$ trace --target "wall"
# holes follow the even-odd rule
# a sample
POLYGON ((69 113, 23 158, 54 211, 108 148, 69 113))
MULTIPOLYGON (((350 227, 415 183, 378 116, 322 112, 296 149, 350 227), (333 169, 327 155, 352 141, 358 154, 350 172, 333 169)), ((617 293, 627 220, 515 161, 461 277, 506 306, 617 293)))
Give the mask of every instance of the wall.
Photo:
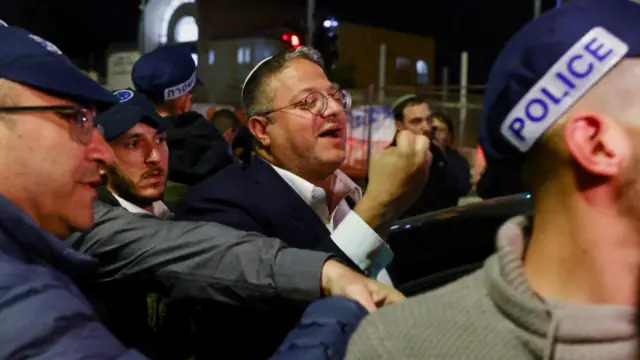
POLYGON ((107 55, 107 73, 106 80, 107 78, 106 87, 110 90, 122 89, 133 86, 131 79, 131 74, 133 66, 140 56, 138 51, 126 50, 128 51, 115 51, 107 55))
POLYGON ((201 89, 195 94, 198 101, 231 104, 239 104, 241 88, 246 78, 255 65, 265 58, 274 54, 280 50, 281 45, 279 40, 256 38, 241 38, 237 39, 211 41, 205 42, 201 41, 199 45, 199 59, 197 72, 199 77, 205 84, 205 89, 201 89), (241 48, 248 51, 242 55, 238 54, 241 48), (213 52, 213 58, 210 60, 210 52, 213 52))
POLYGON ((201 0, 196 3, 202 19, 199 23, 200 31, 200 40, 205 41, 253 36, 257 31, 281 26, 286 23, 297 22, 305 19, 305 7, 291 6, 286 1, 276 0, 263 1, 259 0, 201 0))
POLYGON ((418 77, 416 73, 416 62, 423 59, 428 65, 428 69, 435 69, 435 40, 431 38, 402 33, 376 28, 342 22, 339 29, 339 49, 340 55, 339 66, 355 66, 354 77, 357 88, 363 88, 369 85, 378 83, 379 52, 381 44, 387 44, 386 69, 386 79, 387 85, 418 85, 418 77), (400 71, 396 69, 396 60, 399 56, 409 60, 407 71, 400 71))

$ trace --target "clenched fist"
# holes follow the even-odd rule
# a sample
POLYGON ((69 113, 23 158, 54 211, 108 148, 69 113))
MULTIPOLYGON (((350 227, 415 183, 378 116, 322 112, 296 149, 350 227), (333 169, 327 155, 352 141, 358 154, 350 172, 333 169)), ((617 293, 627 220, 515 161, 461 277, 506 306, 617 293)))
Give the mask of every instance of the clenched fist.
POLYGON ((384 151, 373 156, 370 162, 369 173, 369 181, 365 195, 355 210, 371 226, 377 227, 394 220, 410 207, 423 190, 427 180, 432 157, 429 147, 429 139, 422 135, 416 135, 409 131, 404 130, 397 133, 396 145, 388 148, 384 151))

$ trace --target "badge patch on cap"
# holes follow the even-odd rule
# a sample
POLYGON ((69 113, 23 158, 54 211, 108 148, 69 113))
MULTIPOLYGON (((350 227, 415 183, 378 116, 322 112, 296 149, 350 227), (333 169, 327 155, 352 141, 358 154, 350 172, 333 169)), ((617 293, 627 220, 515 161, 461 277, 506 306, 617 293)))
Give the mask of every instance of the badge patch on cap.
POLYGON ((31 34, 30 33, 29 37, 36 41, 46 49, 49 51, 59 54, 63 54, 62 53, 57 46, 56 46, 50 42, 38 36, 31 34))
POLYGON ((621 61, 629 50, 629 46, 615 35, 601 27, 595 27, 588 32, 571 47, 538 81, 513 108, 501 125, 501 133, 511 144, 523 152, 528 151, 547 129, 551 126, 591 88, 611 70, 615 65, 621 61))
POLYGON ((129 90, 119 90, 113 93, 118 98, 121 103, 129 100, 134 97, 134 95, 133 91, 129 90))

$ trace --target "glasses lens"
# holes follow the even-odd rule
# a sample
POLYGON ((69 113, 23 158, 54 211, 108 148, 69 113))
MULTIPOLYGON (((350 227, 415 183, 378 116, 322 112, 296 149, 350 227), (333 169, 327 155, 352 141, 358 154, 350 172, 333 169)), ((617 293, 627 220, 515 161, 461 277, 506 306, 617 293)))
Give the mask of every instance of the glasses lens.
POLYGON ((346 90, 340 90, 335 94, 334 98, 343 106, 344 110, 349 110, 351 107, 351 97, 350 93, 346 90))
POLYGON ((76 120, 75 125, 78 138, 84 145, 90 143, 93 135, 93 131, 97 128, 101 135, 103 132, 101 127, 97 127, 94 124, 95 112, 92 110, 80 107, 77 111, 76 116, 76 120))
POLYGON ((312 92, 306 97, 304 101, 305 105, 304 105, 308 110, 314 114, 319 115, 324 111, 325 105, 324 106, 325 99, 322 94, 316 92, 312 92))

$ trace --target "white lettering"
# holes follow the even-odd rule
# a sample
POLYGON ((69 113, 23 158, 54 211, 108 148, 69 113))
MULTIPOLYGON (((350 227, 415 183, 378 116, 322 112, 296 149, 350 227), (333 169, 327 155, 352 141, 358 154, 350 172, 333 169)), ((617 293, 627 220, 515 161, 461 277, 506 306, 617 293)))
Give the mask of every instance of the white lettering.
POLYGON ((192 76, 185 82, 169 88, 165 89, 164 94, 164 99, 169 100, 177 98, 190 92, 194 87, 196 83, 196 73, 194 72, 192 76))
POLYGON ((592 29, 571 47, 540 79, 514 107, 503 122, 500 130, 507 140, 521 151, 526 152, 544 132, 613 67, 622 59, 629 49, 628 45, 603 28, 597 27, 592 29))

